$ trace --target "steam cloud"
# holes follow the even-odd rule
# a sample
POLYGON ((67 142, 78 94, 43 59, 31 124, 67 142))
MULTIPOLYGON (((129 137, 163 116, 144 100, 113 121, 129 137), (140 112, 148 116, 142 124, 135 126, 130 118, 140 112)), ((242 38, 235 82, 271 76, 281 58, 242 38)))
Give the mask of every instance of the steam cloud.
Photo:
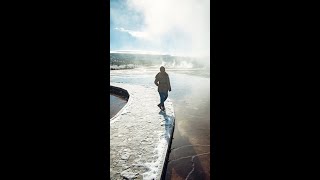
MULTIPOLYGON (((126 24, 130 24, 129 20, 127 20, 120 15, 118 20, 122 22, 119 27, 114 28, 115 30, 126 33, 139 40, 140 46, 138 47, 153 47, 155 51, 164 51, 169 54, 176 55, 203 57, 208 60, 210 56, 210 0, 127 0, 126 5, 130 10, 138 13, 141 17, 141 22, 139 26, 133 27, 126 24)), ((117 13, 115 10, 111 9, 111 14, 117 13)), ((134 18, 138 20, 137 14, 134 18)), ((149 49, 139 49, 142 50, 151 50, 149 49)))

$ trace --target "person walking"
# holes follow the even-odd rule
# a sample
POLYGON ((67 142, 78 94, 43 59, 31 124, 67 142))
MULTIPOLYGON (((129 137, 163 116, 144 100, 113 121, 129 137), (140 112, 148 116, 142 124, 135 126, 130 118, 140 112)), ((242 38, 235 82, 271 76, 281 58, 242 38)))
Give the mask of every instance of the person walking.
POLYGON ((155 76, 155 80, 154 82, 157 87, 158 85, 158 90, 160 97, 160 104, 158 104, 158 107, 163 111, 165 111, 165 108, 164 103, 166 100, 168 96, 168 90, 170 93, 171 89, 171 88, 169 76, 165 71, 165 69, 162 65, 160 68, 160 72, 155 76))

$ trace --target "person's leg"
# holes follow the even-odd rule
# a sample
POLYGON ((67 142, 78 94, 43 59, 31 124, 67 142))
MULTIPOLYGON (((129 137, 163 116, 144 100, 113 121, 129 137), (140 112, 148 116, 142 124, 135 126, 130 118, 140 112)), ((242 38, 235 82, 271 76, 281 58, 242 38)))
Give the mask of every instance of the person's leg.
POLYGON ((159 91, 160 101, 160 102, 157 106, 161 109, 161 101, 162 97, 161 99, 161 93, 159 91))
POLYGON ((160 106, 163 106, 164 104, 164 94, 161 92, 159 92, 160 98, 160 106))
POLYGON ((164 102, 165 102, 168 96, 168 95, 167 91, 166 93, 163 93, 163 104, 162 105, 164 111, 165 109, 164 102))
POLYGON ((168 99, 168 93, 167 92, 162 95, 164 95, 164 99, 163 102, 166 101, 167 97, 168 99))

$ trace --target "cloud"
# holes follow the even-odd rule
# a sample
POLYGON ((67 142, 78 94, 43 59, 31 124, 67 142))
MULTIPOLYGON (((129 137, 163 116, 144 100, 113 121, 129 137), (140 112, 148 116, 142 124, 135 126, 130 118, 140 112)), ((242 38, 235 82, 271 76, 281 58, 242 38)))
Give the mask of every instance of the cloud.
POLYGON ((117 28, 117 27, 113 29, 123 32, 126 32, 130 34, 132 36, 137 38, 150 39, 152 38, 148 35, 148 34, 147 32, 139 31, 128 30, 121 27, 122 28, 117 28))

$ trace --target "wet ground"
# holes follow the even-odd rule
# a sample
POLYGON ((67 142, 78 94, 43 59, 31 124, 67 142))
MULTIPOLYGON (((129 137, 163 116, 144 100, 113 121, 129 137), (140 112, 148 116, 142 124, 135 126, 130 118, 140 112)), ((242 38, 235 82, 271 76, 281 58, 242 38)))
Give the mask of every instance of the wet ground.
POLYGON ((110 118, 111 118, 117 114, 125 105, 127 102, 127 101, 120 97, 116 95, 112 94, 110 94, 110 118))
MULTIPOLYGON (((175 179, 210 179, 210 151, 210 80, 209 73, 202 70, 180 70, 168 69, 166 70, 170 77, 172 90, 169 94, 169 98, 172 100, 175 111, 176 119, 173 139, 171 147, 172 150, 170 154, 165 178, 166 180, 175 179)), ((143 85, 146 86, 154 86, 154 77, 160 71, 157 69, 135 69, 131 70, 121 70, 111 71, 110 73, 111 82, 118 82, 143 85)))

